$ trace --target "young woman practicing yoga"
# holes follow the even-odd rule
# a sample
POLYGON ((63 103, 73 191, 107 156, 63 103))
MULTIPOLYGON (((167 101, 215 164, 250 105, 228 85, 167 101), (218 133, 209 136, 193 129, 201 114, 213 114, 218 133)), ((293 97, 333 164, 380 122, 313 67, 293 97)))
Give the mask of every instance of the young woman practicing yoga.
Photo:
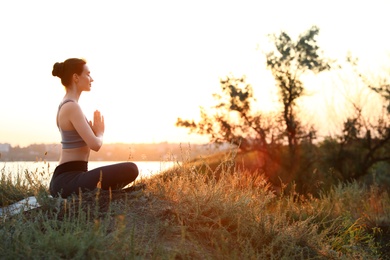
POLYGON ((106 190, 111 189, 113 190, 120 189, 134 181, 138 175, 138 169, 135 163, 130 162, 126 162, 108 165, 91 170, 88 170, 88 162, 90 150, 97 151, 100 149, 103 143, 103 136, 105 128, 104 118, 97 109, 94 113, 93 121, 88 121, 84 115, 78 103, 80 96, 83 91, 90 91, 93 80, 85 60, 76 58, 72 58, 64 61, 55 63, 51 74, 60 78, 63 86, 65 86, 66 93, 58 108, 57 117, 57 124, 62 140, 62 148, 58 166, 55 169, 50 184, 50 192, 52 196, 60 196, 64 198, 76 193, 93 190, 98 186, 102 189, 106 190))

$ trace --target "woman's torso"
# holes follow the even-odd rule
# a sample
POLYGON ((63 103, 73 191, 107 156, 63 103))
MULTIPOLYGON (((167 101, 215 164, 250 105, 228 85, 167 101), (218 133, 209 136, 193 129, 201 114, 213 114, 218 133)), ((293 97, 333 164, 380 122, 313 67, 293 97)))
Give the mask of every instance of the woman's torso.
MULTIPOLYGON (((72 161, 88 161, 90 152, 90 148, 86 144, 80 147, 70 148, 65 145, 62 139, 62 145, 61 153, 59 161, 59 164, 61 164, 72 161)), ((63 107, 66 103, 75 101, 71 100, 64 100, 60 105, 58 110, 57 119, 57 123, 60 131, 75 131, 75 130, 72 124, 69 120, 69 115, 72 111, 68 108, 63 107)), ((64 138, 64 136, 62 133, 62 138, 64 138)))
POLYGON ((62 149, 59 161, 59 164, 62 164, 66 162, 75 161, 88 161, 90 152, 90 150, 88 146, 84 146, 84 147, 68 149, 62 149))

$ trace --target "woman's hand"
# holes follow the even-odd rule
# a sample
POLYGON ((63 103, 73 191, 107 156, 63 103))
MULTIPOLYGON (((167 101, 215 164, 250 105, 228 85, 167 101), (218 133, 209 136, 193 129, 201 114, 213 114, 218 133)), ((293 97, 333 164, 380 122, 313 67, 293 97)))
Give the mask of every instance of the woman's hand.
POLYGON ((100 111, 96 110, 94 113, 94 118, 93 122, 91 121, 89 121, 89 123, 93 131, 97 137, 102 137, 104 133, 105 129, 104 118, 101 114, 100 111))

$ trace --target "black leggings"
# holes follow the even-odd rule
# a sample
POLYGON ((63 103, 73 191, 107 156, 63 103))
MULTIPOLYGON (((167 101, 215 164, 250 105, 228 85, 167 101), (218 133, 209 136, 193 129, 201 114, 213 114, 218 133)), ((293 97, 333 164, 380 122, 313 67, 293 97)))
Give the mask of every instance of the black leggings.
POLYGON ((67 162, 57 166, 53 174, 50 184, 50 194, 54 197, 60 196, 65 198, 73 194, 78 194, 79 192, 90 191, 94 190, 97 186, 100 180, 101 189, 107 190, 111 188, 113 190, 122 188, 132 182, 137 178, 139 172, 136 164, 129 162, 120 163, 104 166, 88 171, 88 162, 82 161, 73 161, 71 162, 67 162))

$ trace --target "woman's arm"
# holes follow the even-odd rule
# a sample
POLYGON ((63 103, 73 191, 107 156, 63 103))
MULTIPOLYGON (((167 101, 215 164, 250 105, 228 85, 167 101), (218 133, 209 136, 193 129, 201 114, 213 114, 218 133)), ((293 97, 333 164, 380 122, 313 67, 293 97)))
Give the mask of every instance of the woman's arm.
POLYGON ((96 110, 94 113, 94 121, 89 121, 89 124, 95 135, 100 141, 100 145, 98 149, 99 150, 103 143, 103 137, 105 129, 104 117, 101 115, 100 111, 96 110))
POLYGON ((64 112, 66 113, 66 118, 69 118, 70 122, 89 148, 95 151, 99 151, 103 143, 103 136, 105 128, 104 122, 104 118, 99 111, 94 111, 94 120, 88 122, 80 107, 77 103, 73 102, 69 102, 69 104, 66 104, 66 108, 64 112))

